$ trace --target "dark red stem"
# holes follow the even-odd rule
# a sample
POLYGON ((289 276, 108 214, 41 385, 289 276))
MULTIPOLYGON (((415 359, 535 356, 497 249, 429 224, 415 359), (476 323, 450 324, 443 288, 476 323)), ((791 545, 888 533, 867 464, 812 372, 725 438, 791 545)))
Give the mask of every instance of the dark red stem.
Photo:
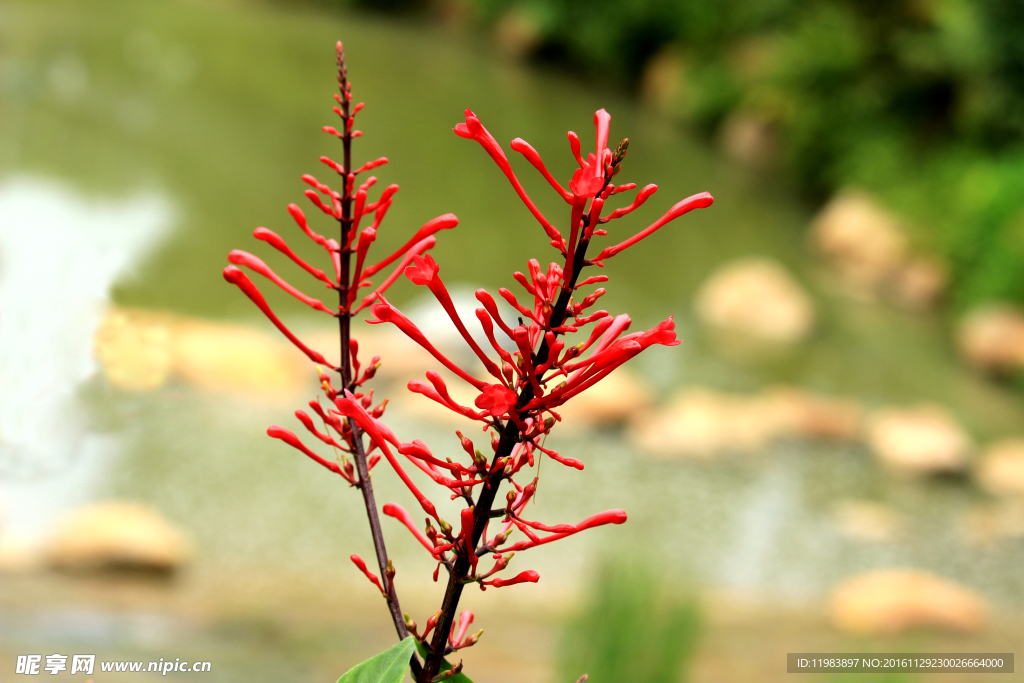
MULTIPOLYGON (((344 190, 341 202, 342 214, 340 221, 340 266, 339 291, 340 373, 342 386, 353 392, 355 388, 351 367, 350 345, 351 319, 348 302, 349 288, 355 284, 350 282, 351 253, 347 248, 349 232, 353 224, 352 207, 352 198, 348 190, 348 175, 351 171, 351 130, 348 124, 351 103, 348 90, 347 71, 343 51, 339 50, 337 57, 338 77, 345 128, 342 138, 343 148, 343 176, 344 190)), ((388 607, 399 639, 403 640, 409 635, 393 581, 387 578, 388 558, 363 442, 362 433, 355 421, 351 420, 353 453, 359 478, 359 487, 362 493, 380 572, 380 578, 384 582, 388 607)), ((414 677, 419 681, 422 676, 422 669, 418 657, 413 654, 410 664, 414 677)))

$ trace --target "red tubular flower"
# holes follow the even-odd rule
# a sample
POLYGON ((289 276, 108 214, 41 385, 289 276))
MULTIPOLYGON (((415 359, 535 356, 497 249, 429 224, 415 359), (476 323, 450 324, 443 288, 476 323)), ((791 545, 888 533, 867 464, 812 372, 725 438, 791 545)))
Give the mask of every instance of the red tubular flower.
POLYGON ((680 201, 675 205, 652 225, 623 242, 617 245, 603 249, 593 260, 598 261, 613 256, 643 239, 651 234, 667 223, 697 208, 705 208, 712 205, 714 199, 708 192, 703 192, 680 201))
POLYGON ((480 582, 484 585, 498 587, 508 586, 526 582, 537 583, 540 577, 538 572, 532 570, 528 570, 520 573, 514 577, 506 580, 498 578, 490 581, 486 581, 480 582))
POLYGON ((433 545, 416 526, 408 512, 398 504, 392 503, 388 503, 383 506, 382 511, 386 514, 400 521, 412 534, 432 555, 436 557, 433 545))
POLYGON ((302 293, 281 278, 260 259, 250 253, 239 250, 233 250, 229 253, 228 260, 233 264, 245 266, 267 278, 287 293, 316 310, 333 315, 334 313, 321 302, 302 293))
POLYGON ((516 138, 511 142, 510 147, 524 156, 543 176, 548 182, 564 200, 570 203, 572 202, 572 193, 564 189, 551 174, 546 167, 537 151, 528 143, 520 138, 516 138))
POLYGON ((477 396, 474 403, 479 408, 487 412, 493 417, 500 417, 511 410, 515 405, 517 398, 516 393, 510 389, 502 385, 496 384, 487 384, 483 389, 481 394, 477 396))
POLYGON ((301 410, 296 410, 294 414, 302 423, 306 429, 324 443, 338 449, 344 448, 329 435, 321 432, 317 429, 312 419, 308 414, 301 410))
POLYGON ((451 398, 443 382, 436 373, 428 372, 427 375, 434 386, 429 386, 418 380, 411 380, 406 387, 411 391, 425 396, 447 408, 470 419, 482 419, 487 413, 474 411, 468 407, 460 405, 451 398))
POLYGON ((354 485, 355 481, 345 474, 337 464, 324 459, 306 447, 298 438, 295 434, 290 431, 275 425, 267 429, 268 436, 279 439, 301 452, 310 458, 331 471, 338 474, 354 485))
POLYGON ((364 561, 357 555, 354 554, 349 557, 350 559, 356 566, 380 591, 382 595, 386 596, 387 594, 382 585, 378 577, 368 570, 364 561))
POLYGON ((403 314, 386 301, 373 306, 371 310, 376 319, 367 321, 371 324, 378 324, 386 322, 390 322, 400 329, 403 333, 426 350, 447 368, 464 380, 481 391, 486 383, 475 378, 439 352, 426 338, 420 330, 403 314))
POLYGON ((529 197, 512 170, 507 158, 499 145, 471 110, 467 109, 465 113, 466 122, 455 125, 454 132, 461 137, 475 140, 485 149, 508 179, 521 200, 535 218, 541 225, 550 239, 557 242, 562 242, 561 233, 542 214, 529 197))
POLYGON ((460 512, 461 528, 459 538, 462 544, 462 550, 467 556, 470 562, 471 570, 471 575, 475 575, 478 560, 472 540, 472 535, 474 523, 474 516, 472 508, 465 508, 460 512))
POLYGON ((606 110, 600 109, 595 114, 596 140, 596 154, 589 157, 585 164, 581 164, 581 168, 575 172, 570 183, 570 189, 576 198, 589 198, 594 197, 603 189, 605 182, 605 173, 606 155, 609 132, 610 116, 606 110))
POLYGON ((364 207, 364 213, 377 210, 382 205, 390 202, 393 195, 399 190, 399 186, 396 184, 392 184, 383 190, 377 201, 369 204, 364 207))
POLYGON ((458 224, 458 218, 453 214, 449 213, 433 219, 423 226, 401 247, 385 259, 366 268, 363 277, 371 277, 394 261, 423 239, 441 230, 455 228, 458 224))
POLYGON ((368 435, 382 452, 400 478, 417 500, 426 513, 436 520, 440 521, 434 505, 416 486, 407 475, 387 445, 385 437, 378 422, 372 418, 358 402, 350 398, 343 398, 339 396, 335 402, 340 412, 347 417, 355 420, 363 431, 368 435))
POLYGON ((648 198, 654 194, 658 189, 657 185, 649 184, 640 190, 633 202, 628 206, 617 209, 607 216, 600 220, 601 223, 606 223, 612 220, 619 218, 632 212, 644 204, 648 198))
MULTIPOLYGON (((399 264, 384 282, 375 289, 373 293, 365 297, 359 306, 352 312, 353 314, 372 304, 376 299, 381 298, 383 293, 396 281, 413 258, 432 248, 436 243, 436 238, 433 236, 429 236, 417 243, 406 252, 399 264)), ((365 280, 353 286, 355 288, 369 284, 369 280, 365 280)))
POLYGON ((241 270, 234 266, 229 266, 224 269, 223 273, 225 280, 239 287, 289 340, 294 345, 309 357, 313 362, 328 366, 335 370, 339 368, 327 362, 321 354, 309 348, 298 339, 277 317, 270 308, 256 286, 241 270))
POLYGON ((377 159, 369 162, 368 162, 353 172, 355 174, 359 174, 373 169, 380 166, 388 163, 388 159, 385 157, 381 157, 377 159))
POLYGON ((624 510, 609 510, 592 516, 577 525, 567 525, 573 527, 571 531, 555 534, 535 540, 521 541, 516 543, 509 547, 496 550, 495 552, 514 552, 549 543, 566 537, 587 529, 608 524, 622 524, 628 519, 624 510))
POLYGON ((290 249, 281 237, 272 231, 261 226, 254 231, 254 236, 258 239, 267 243, 285 255, 295 263, 312 275, 323 282, 329 287, 333 288, 337 286, 323 271, 310 265, 290 249))
POLYGON ((452 646, 456 646, 462 642, 465 636, 469 626, 473 623, 474 617, 473 611, 465 610, 459 614, 459 629, 457 635, 449 638, 449 641, 452 646))
POLYGON ((293 203, 288 205, 287 209, 289 213, 303 232, 312 240, 323 247, 327 249, 327 239, 309 228, 306 218, 300 207, 293 203))
POLYGON ((486 311, 502 331, 511 339, 512 337, 512 330, 502 319, 498 311, 496 303, 492 296, 485 289, 477 289, 474 296, 482 303, 486 311))
POLYGON ((461 319, 447 290, 438 276, 439 268, 431 255, 423 257, 417 256, 413 257, 413 264, 405 268, 405 274, 413 284, 427 286, 443 308, 463 338, 484 365, 488 372, 496 378, 501 379, 501 372, 497 366, 483 351, 469 333, 461 319))

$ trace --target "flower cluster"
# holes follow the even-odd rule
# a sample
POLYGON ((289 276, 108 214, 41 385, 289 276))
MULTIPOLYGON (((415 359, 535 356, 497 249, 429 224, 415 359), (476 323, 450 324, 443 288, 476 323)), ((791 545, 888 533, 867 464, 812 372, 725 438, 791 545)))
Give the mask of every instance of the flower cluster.
POLYGON ((525 571, 510 579, 492 578, 508 566, 512 553, 554 541, 595 526, 626 521, 623 510, 604 511, 577 524, 548 525, 522 517, 537 481, 517 482, 524 468, 533 468, 541 455, 579 470, 584 464, 543 445, 545 438, 561 418, 558 408, 652 345, 678 345, 671 317, 648 331, 625 334, 631 322, 627 315, 612 316, 605 310, 591 310, 605 291, 602 287, 583 295, 580 289, 609 280, 602 274, 579 281, 579 270, 612 257, 688 211, 710 205, 713 197, 704 192, 678 203, 653 224, 619 244, 603 249, 595 259, 585 259, 585 251, 592 238, 608 233, 597 228, 638 208, 658 189, 652 184, 642 189, 630 204, 602 216, 603 205, 612 195, 635 189, 635 184, 612 184, 627 148, 626 140, 614 151, 607 147, 610 116, 602 109, 595 114, 596 150, 583 159, 577 135, 569 133, 570 144, 579 166, 565 189, 554 179, 535 150, 520 138, 511 147, 524 155, 571 207, 569 240, 538 210, 521 185, 501 147, 470 110, 454 132, 479 143, 492 157, 565 261, 563 267, 554 262, 543 268, 535 258, 528 263, 527 274, 516 272, 513 276, 526 293, 524 301, 503 287, 497 294, 518 313, 518 323, 504 320, 493 296, 484 289, 477 290, 475 316, 490 349, 481 348, 458 313, 430 255, 413 256, 404 273, 413 284, 428 287, 487 373, 487 379, 478 378, 440 352, 413 322, 383 297, 371 307, 373 324, 391 323, 432 355, 446 369, 478 392, 473 407, 457 403, 439 373, 426 371, 426 381, 411 381, 407 387, 490 431, 492 456, 486 458, 462 432, 456 433, 468 460, 438 459, 421 440, 404 443, 354 399, 338 399, 337 410, 358 423, 391 462, 428 516, 423 532, 407 511, 390 502, 383 511, 403 523, 438 564, 454 572, 456 557, 467 558, 470 571, 457 579, 484 587, 538 581, 537 572, 525 571), (435 482, 466 503, 456 527, 438 516, 435 505, 404 474, 393 451, 404 456, 435 482), (485 523, 481 541, 473 537, 476 487, 492 487, 505 481, 509 484, 504 510, 484 510, 488 518, 501 518, 500 530, 488 537, 485 523), (506 454, 499 448, 503 436, 514 433, 514 442, 506 454), (486 570, 478 566, 480 557, 493 553, 494 565, 486 570), (563 337, 580 332, 585 338, 577 344, 568 344, 563 337), (507 545, 509 534, 519 531, 527 538, 507 545))
POLYGON ((714 199, 705 192, 678 202, 648 227, 590 257, 586 255, 593 239, 608 236, 608 224, 638 209, 658 190, 654 184, 640 189, 630 203, 607 212, 604 207, 615 195, 636 190, 635 183, 614 184, 628 149, 628 138, 612 149, 608 146, 610 115, 603 109, 595 113, 595 150, 584 159, 577 134, 567 134, 578 167, 564 188, 549 172, 538 152, 521 138, 510 145, 538 171, 569 207, 567 237, 549 221, 526 193, 502 148, 469 109, 454 133, 478 143, 490 155, 561 257, 558 264, 529 260, 526 271, 513 273, 522 292, 501 288, 496 294, 515 312, 502 316, 495 296, 483 289, 477 290, 476 322, 463 320, 439 274, 440 267, 428 253, 438 231, 456 226, 456 216, 447 213, 426 223, 399 249, 369 266, 366 258, 398 186, 390 185, 372 202, 367 195, 377 180, 371 176, 357 186, 360 176, 388 161, 382 157, 351 171, 351 140, 361 134, 352 125, 363 104, 352 105, 343 54, 338 43, 339 95, 335 95, 343 127, 323 129, 343 141, 343 164, 322 156, 321 161, 343 178, 340 193, 310 175, 302 178, 311 188, 305 193, 316 208, 340 225, 340 240, 314 233, 299 206, 289 205, 289 212, 302 232, 327 252, 331 275, 303 261, 272 231, 260 227, 254 233, 339 296, 334 307, 296 290, 251 253, 232 251, 223 276, 241 289, 291 342, 317 364, 338 372, 340 384, 318 367, 327 406, 313 400, 308 404, 316 418, 301 410, 294 413, 306 430, 338 454, 337 463, 321 457, 290 431, 274 425, 267 431, 362 490, 381 573, 376 576, 356 554, 351 561, 384 595, 401 639, 409 632, 419 640, 426 655, 422 669, 413 657, 413 676, 421 683, 429 683, 460 669, 461 663, 439 678, 444 655, 474 644, 481 634, 466 636, 473 613, 455 616, 463 588, 474 583, 482 590, 539 581, 538 572, 526 569, 510 577, 505 572, 516 553, 602 525, 624 523, 627 514, 620 509, 601 512, 576 523, 547 524, 527 518, 526 508, 536 493, 540 460, 544 457, 582 471, 583 463, 547 447, 546 438, 562 419, 560 408, 652 345, 678 345, 671 316, 650 330, 629 333, 630 317, 595 309, 608 276, 579 277, 586 267, 598 266, 693 209, 710 206, 714 199), (403 441, 381 420, 387 401, 374 405, 373 392, 362 389, 381 364, 376 355, 363 370, 348 326, 352 316, 369 307, 372 324, 391 324, 430 354, 439 365, 473 390, 472 406, 456 401, 441 374, 431 369, 407 388, 478 425, 490 444, 488 456, 460 431, 455 432, 464 456, 436 456, 422 440, 403 441), (400 611, 394 586, 395 568, 386 551, 368 471, 385 459, 426 514, 423 526, 398 503, 386 503, 381 511, 401 523, 425 549, 435 566, 435 582, 444 568, 448 585, 442 606, 420 633, 414 620, 400 611), (385 291, 402 275, 432 293, 483 368, 483 377, 453 361, 432 343, 416 324, 385 298, 385 291), (340 320, 341 365, 334 366, 296 337, 271 310, 255 285, 238 266, 250 268, 305 304, 340 320), (409 465, 462 504, 457 520, 450 524, 407 471, 409 465), (387 278, 375 285, 371 278, 397 261, 387 278), (480 337, 472 335, 468 326, 480 326, 480 337), (504 504, 494 504, 504 486, 504 504))
MULTIPOLYGON (((375 375, 382 359, 374 355, 365 369, 360 362, 358 341, 343 334, 341 367, 328 362, 323 354, 307 346, 284 324, 267 303, 257 286, 239 266, 261 275, 277 287, 317 311, 343 320, 347 334, 349 318, 376 301, 401 275, 409 264, 436 245, 436 232, 456 227, 458 220, 453 214, 440 215, 419 228, 402 246, 375 263, 367 264, 367 256, 399 187, 392 183, 372 202, 368 194, 379 179, 368 172, 389 162, 382 156, 351 170, 349 143, 363 133, 353 128, 358 113, 365 107, 363 102, 352 104, 351 85, 347 80, 342 45, 337 43, 340 91, 333 111, 342 119, 342 130, 326 125, 323 131, 342 140, 345 146, 345 162, 340 164, 325 155, 319 160, 341 177, 343 190, 338 192, 308 173, 301 178, 310 188, 304 194, 318 210, 340 225, 340 241, 314 232, 300 206, 291 203, 286 209, 301 232, 327 253, 330 274, 304 261, 275 231, 259 226, 253 236, 271 246, 338 296, 338 304, 330 306, 292 286, 255 255, 237 249, 227 257, 231 264, 222 271, 226 280, 239 288, 293 344, 315 363, 342 374, 342 392, 378 418, 384 414, 387 399, 373 407, 373 390, 362 392, 361 387, 375 375), (397 261, 387 277, 377 285, 372 279, 397 261), (360 300, 359 291, 370 289, 360 300)), ((274 425, 267 434, 281 440, 345 479, 350 485, 361 486, 360 478, 348 456, 363 448, 351 424, 332 407, 338 393, 327 374, 318 368, 321 384, 330 405, 326 409, 316 400, 308 405, 322 426, 322 432, 311 415, 300 409, 294 414, 308 432, 340 454, 340 463, 328 461, 304 445, 293 432, 274 425)), ((367 471, 371 470, 381 457, 377 454, 369 458, 367 471)))

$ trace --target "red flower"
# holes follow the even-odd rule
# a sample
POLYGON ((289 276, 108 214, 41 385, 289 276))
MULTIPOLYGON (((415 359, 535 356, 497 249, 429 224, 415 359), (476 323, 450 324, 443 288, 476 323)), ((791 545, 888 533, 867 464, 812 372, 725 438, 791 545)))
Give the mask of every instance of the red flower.
POLYGON ((483 389, 481 394, 475 399, 474 404, 479 408, 488 412, 494 417, 500 417, 509 411, 516 404, 517 396, 515 392, 504 386, 496 384, 487 384, 483 389))

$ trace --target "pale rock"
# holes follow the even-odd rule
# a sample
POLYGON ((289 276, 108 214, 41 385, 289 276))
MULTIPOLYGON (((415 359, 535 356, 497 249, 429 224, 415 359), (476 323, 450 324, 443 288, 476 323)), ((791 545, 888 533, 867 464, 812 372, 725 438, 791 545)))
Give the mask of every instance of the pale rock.
POLYGON ((183 532, 170 523, 155 511, 142 505, 128 502, 109 501, 91 505, 71 512, 58 523, 47 544, 45 554, 49 565, 55 568, 83 572, 113 569, 133 569, 168 572, 178 569, 190 559, 192 552, 191 547, 183 532))
POLYGON ((862 434, 864 410, 860 404, 851 399, 836 398, 819 395, 802 389, 791 387, 774 387, 765 392, 765 398, 771 407, 771 411, 779 418, 779 436, 799 438, 847 441, 858 439, 862 434))
POLYGON ((738 332, 766 341, 780 343, 794 343, 806 338, 814 324, 814 308, 811 300, 801 287, 781 265, 771 259, 755 257, 737 260, 721 267, 708 278, 697 293, 695 302, 696 312, 702 321, 717 328, 738 332))
POLYGON ((947 409, 939 406, 927 404, 910 408, 890 408, 877 411, 869 416, 866 429, 868 444, 881 462, 899 472, 922 475, 959 471, 964 468, 973 446, 970 436, 947 409))
POLYGON ((674 112, 685 95, 686 64, 678 49, 670 46, 660 51, 649 60, 644 69, 641 79, 640 93, 646 103, 663 112, 674 112))
POLYGON ((115 309, 111 310, 98 326, 95 338, 95 355, 108 382, 115 387, 132 391, 142 391, 155 389, 164 385, 171 374, 173 361, 171 342, 172 317, 168 314, 134 309, 115 309))
POLYGON ((172 333, 173 369, 175 375, 192 385, 209 391, 235 394, 251 398, 288 400, 299 395, 303 389, 313 386, 316 381, 315 367, 301 352, 285 340, 269 332, 245 326, 195 320, 180 320, 174 325, 172 333))
POLYGON ((975 477, 980 487, 992 495, 1011 495, 1024 496, 1024 438, 1011 438, 992 444, 985 449, 975 469, 975 477))
POLYGON ((234 394, 250 398, 292 400, 303 388, 314 385, 316 377, 312 363, 300 352, 274 332, 248 326, 189 318, 158 311, 112 308, 99 326, 95 340, 95 354, 105 377, 113 386, 132 391, 144 391, 157 389, 176 379, 209 391, 234 394))
POLYGON ((888 505, 868 501, 847 500, 839 502, 834 511, 834 519, 840 532, 845 536, 852 539, 869 542, 891 542, 896 540, 904 533, 906 522, 902 515, 888 505))
POLYGON ((833 592, 830 603, 831 621, 838 630, 855 635, 890 635, 899 634, 911 629, 923 627, 963 633, 972 633, 982 630, 987 623, 989 608, 985 600, 973 590, 924 571, 905 569, 888 569, 856 576, 843 583, 833 592))
POLYGON ((964 519, 963 529, 965 541, 976 547, 990 546, 1000 540, 1017 540, 1024 539, 1024 498, 1012 498, 1000 501, 994 505, 979 506, 968 512, 964 519))
POLYGON ((896 274, 894 286, 896 301, 904 307, 914 310, 927 310, 932 308, 937 304, 947 288, 948 282, 948 274, 946 268, 936 260, 923 257, 910 258, 896 274))
POLYGON ((959 326, 958 345, 962 356, 972 365, 981 370, 998 373, 1018 371, 1024 368, 1024 311, 1006 304, 996 304, 979 308, 967 314, 959 326))
POLYGON ((563 420, 558 429, 619 427, 648 408, 653 403, 653 392, 641 377, 627 367, 620 367, 611 374, 590 388, 574 397, 563 406, 557 409, 563 420))
POLYGON ((43 563, 42 550, 38 541, 29 536, 25 536, 6 530, 0 530, 0 574, 7 574, 31 572, 42 567, 43 563))
POLYGON ((774 127, 765 119, 742 113, 735 113, 723 123, 720 133, 720 143, 727 156, 736 161, 753 168, 763 168, 769 166, 777 153, 777 142, 774 127))
POLYGON ((763 392, 752 394, 731 394, 704 388, 687 388, 678 393, 662 408, 643 411, 633 420, 629 435, 637 446, 654 455, 679 455, 703 458, 726 452, 757 452, 777 439, 790 438, 847 440, 856 439, 861 435, 863 409, 851 400, 829 398, 800 389, 788 387, 776 387, 763 392))
POLYGON ((707 458, 723 452, 751 452, 764 448, 778 433, 779 417, 764 405, 748 399, 701 388, 691 388, 681 392, 663 409, 643 416, 634 422, 630 434, 633 441, 638 447, 653 455, 678 455, 700 458, 707 458))
POLYGON ((895 274, 905 261, 907 250, 907 240, 904 230, 896 217, 865 194, 854 190, 847 190, 840 193, 825 206, 813 222, 811 232, 812 245, 837 268, 842 278, 852 285, 869 291, 895 274))
POLYGON ((527 7, 519 6, 506 11, 498 21, 495 27, 495 37, 497 46, 506 54, 515 58, 525 58, 534 52, 539 45, 541 37, 540 28, 536 19, 527 7))

